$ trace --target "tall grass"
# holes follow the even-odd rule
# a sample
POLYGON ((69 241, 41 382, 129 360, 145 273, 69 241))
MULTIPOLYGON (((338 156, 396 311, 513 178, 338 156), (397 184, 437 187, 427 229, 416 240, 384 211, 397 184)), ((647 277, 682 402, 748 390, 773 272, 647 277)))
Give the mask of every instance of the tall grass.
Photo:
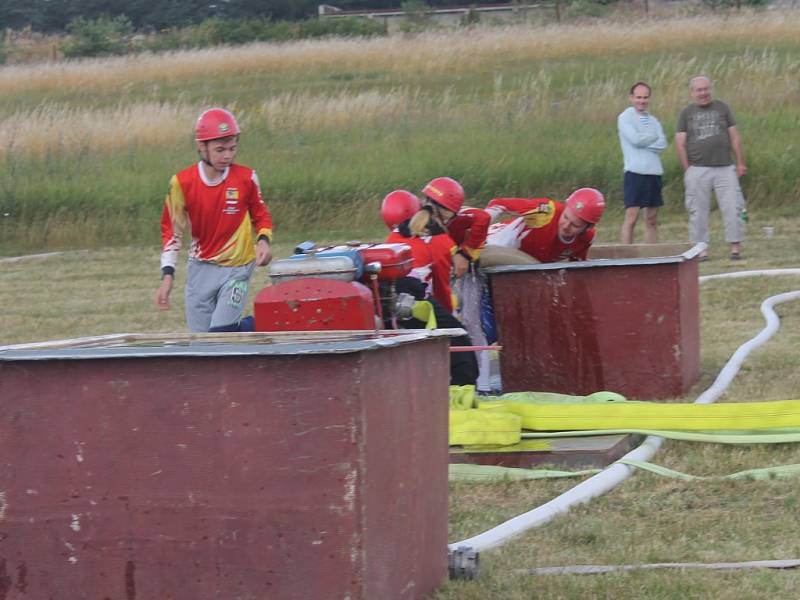
POLYGON ((386 70, 416 78, 422 73, 464 73, 519 61, 587 57, 595 58, 605 55, 671 51, 734 43, 763 47, 780 44, 796 45, 800 16, 795 12, 776 11, 768 13, 744 13, 733 15, 692 17, 667 20, 640 20, 620 22, 600 22, 543 26, 519 25, 464 30, 430 31, 412 35, 399 35, 386 38, 305 40, 285 43, 257 43, 234 47, 215 47, 209 49, 30 65, 9 66, 0 71, 0 92, 7 94, 32 90, 53 91, 73 90, 118 91, 120 86, 139 81, 147 82, 220 77, 264 71, 286 73, 314 70, 386 70))
MULTIPOLYGON (((367 228, 377 223, 376 204, 385 193, 399 186, 417 190, 429 178, 446 173, 463 181, 474 205, 498 195, 564 195, 579 185, 594 185, 608 194, 614 211, 620 209, 621 159, 616 138, 615 117, 627 104, 627 88, 641 78, 654 85, 652 108, 671 136, 677 111, 688 102, 687 80, 695 73, 708 73, 717 83, 717 96, 730 102, 739 120, 751 169, 744 183, 752 207, 787 208, 800 197, 797 180, 798 161, 793 132, 800 121, 800 38, 800 12, 766 13, 722 17, 476 29, 362 40, 320 40, 0 68, 0 209, 1 253, 28 248, 156 241, 157 217, 170 174, 195 160, 190 133, 196 116, 205 106, 224 105, 238 113, 244 130, 239 159, 259 171, 280 235, 314 227, 367 228), (41 223, 49 221, 61 236, 45 235, 41 223)), ((664 154, 668 210, 680 210, 682 189, 672 147, 664 154)))

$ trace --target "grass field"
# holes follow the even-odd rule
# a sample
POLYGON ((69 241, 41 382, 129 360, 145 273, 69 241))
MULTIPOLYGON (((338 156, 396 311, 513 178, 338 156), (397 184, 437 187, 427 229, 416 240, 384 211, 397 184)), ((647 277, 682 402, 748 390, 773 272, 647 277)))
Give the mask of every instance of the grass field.
MULTIPOLYGON (((639 562, 726 562, 799 558, 797 480, 681 482, 641 472, 607 495, 482 556, 483 576, 475 582, 450 582, 434 597, 439 600, 557 598, 791 598, 800 583, 800 572, 761 572, 653 571, 591 576, 525 576, 514 571, 536 567, 578 564, 631 564, 639 562)), ((185 332, 179 297, 172 312, 160 312, 153 307, 152 299, 157 281, 157 248, 126 247, 91 250, 0 262, 0 329, 4 343, 126 332, 185 332)), ((684 400, 691 401, 707 388, 735 349, 764 327, 758 304, 768 296, 800 288, 800 277, 781 276, 707 282, 701 286, 701 379, 684 400)), ((555 497, 577 481, 558 480, 491 484, 452 484, 450 502, 450 540, 467 538, 555 497)), ((779 306, 782 326, 776 337, 753 354, 720 402, 798 398, 800 394, 800 302, 779 306)), ((750 468, 800 463, 800 446, 787 444, 774 446, 726 446, 667 441, 653 462, 696 475, 722 475, 750 468)), ((794 267, 800 248, 800 217, 773 221, 756 211, 751 236, 743 248, 747 258, 740 264, 727 260, 719 216, 715 213, 710 262, 701 264, 701 275, 736 270, 794 267), (776 225, 775 237, 765 239, 759 228, 767 223, 776 225)), ((685 218, 669 216, 660 228, 663 241, 681 241, 685 235, 685 218)), ((615 242, 619 220, 612 216, 599 230, 601 242, 615 242)), ((258 271, 253 292, 265 285, 264 271, 258 271)), ((292 249, 285 244, 275 249, 282 256, 292 249)))
MULTIPOLYGON (((796 134, 800 120, 800 14, 774 12, 716 17, 480 30, 374 40, 307 42, 136 58, 0 68, 0 257, 64 250, 53 256, 0 261, 0 344, 111 333, 185 331, 181 309, 160 313, 151 302, 158 280, 158 216, 170 173, 193 160, 189 131, 198 110, 219 103, 235 108, 245 129, 240 159, 260 171, 277 223, 277 255, 286 255, 299 240, 380 239, 377 203, 393 187, 417 188, 434 175, 449 174, 461 179, 476 206, 498 195, 563 195, 579 185, 594 185, 607 192, 612 208, 599 229, 599 243, 615 243, 621 218, 621 165, 614 124, 632 81, 645 78, 655 86, 652 108, 671 135, 678 110, 688 100, 687 77, 705 71, 717 81, 717 96, 730 102, 739 118, 750 170, 744 181, 750 204, 751 230, 741 264, 728 261, 717 212, 713 214, 712 261, 701 265, 701 273, 796 266, 800 248, 800 184, 796 134), (766 224, 777 227, 772 239, 760 234, 766 224)), ((606 496, 482 556, 484 576, 475 582, 450 582, 434 597, 438 600, 558 598, 793 598, 800 585, 799 572, 650 571, 594 576, 526 576, 515 571, 540 566, 653 562, 715 562, 800 558, 798 480, 683 482, 640 473, 606 496)), ((684 400, 691 401, 709 385, 734 350, 764 327, 757 306, 769 295, 800 288, 798 277, 768 277, 709 282, 701 287, 701 379, 684 400)), ((720 402, 800 398, 800 304, 779 306, 782 329, 768 344, 755 352, 720 402)), ((450 540, 464 539, 544 502, 572 486, 575 481, 451 485, 450 540)), ((794 445, 732 447, 667 441, 653 462, 698 475, 722 475, 743 469, 800 462, 800 449, 794 445)), ((665 155, 667 205, 662 214, 661 241, 685 241, 686 226, 677 161, 670 146, 665 155)), ((263 270, 254 279, 254 292, 266 282, 263 270)))

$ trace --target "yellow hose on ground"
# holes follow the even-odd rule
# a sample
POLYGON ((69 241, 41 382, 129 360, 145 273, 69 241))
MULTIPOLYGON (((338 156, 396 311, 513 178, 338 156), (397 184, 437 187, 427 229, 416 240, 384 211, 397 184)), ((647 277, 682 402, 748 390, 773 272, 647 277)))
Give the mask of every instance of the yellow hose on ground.
POLYGON ((567 431, 609 429, 630 429, 696 431, 741 430, 756 430, 800 427, 800 400, 796 400, 698 405, 692 404, 633 402, 536 404, 501 401, 496 402, 506 410, 521 417, 523 429, 538 431, 567 431))
POLYGON ((493 445, 506 446, 519 443, 521 434, 521 418, 517 415, 504 411, 478 410, 457 410, 450 410, 449 417, 449 445, 493 445))
POLYGON ((800 400, 715 404, 656 403, 624 400, 620 395, 603 392, 584 397, 529 392, 507 395, 514 400, 502 399, 476 402, 473 386, 450 386, 450 445, 476 446, 504 446, 519 443, 523 430, 573 432, 598 430, 613 431, 621 430, 660 431, 749 432, 800 428, 800 400))

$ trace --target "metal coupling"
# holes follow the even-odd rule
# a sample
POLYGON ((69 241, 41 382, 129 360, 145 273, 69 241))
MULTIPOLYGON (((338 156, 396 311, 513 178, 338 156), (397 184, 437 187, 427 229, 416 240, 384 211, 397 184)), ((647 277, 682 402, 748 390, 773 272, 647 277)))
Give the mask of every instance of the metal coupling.
POLYGON ((402 292, 398 294, 395 304, 395 311, 394 313, 397 319, 404 320, 412 319, 412 312, 413 306, 416 301, 413 295, 402 292))
POLYGON ((450 579, 474 580, 478 578, 479 574, 479 553, 469 546, 459 546, 458 548, 449 550, 448 555, 448 566, 450 579))

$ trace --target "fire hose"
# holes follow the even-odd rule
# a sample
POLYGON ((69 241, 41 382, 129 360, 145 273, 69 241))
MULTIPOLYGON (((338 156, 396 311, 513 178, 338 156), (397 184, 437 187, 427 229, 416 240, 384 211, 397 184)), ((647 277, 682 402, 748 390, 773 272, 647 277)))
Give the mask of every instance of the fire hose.
MULTIPOLYGON (((566 513, 573 507, 584 503, 611 490, 635 472, 635 467, 624 463, 635 461, 647 462, 658 451, 665 437, 650 434, 641 445, 607 468, 552 500, 542 505, 475 536, 449 545, 450 569, 451 577, 473 578, 477 575, 478 555, 480 551, 496 547, 529 529, 545 524, 558 515, 566 513)), ((740 346, 722 369, 712 385, 695 400, 695 404, 712 404, 730 384, 750 352, 762 345, 773 336, 781 324, 774 308, 778 304, 800 299, 800 291, 793 291, 769 297, 762 302, 760 309, 767 324, 757 335, 740 346)), ((736 274, 724 274, 717 276, 700 277, 700 283, 713 279, 736 276, 736 274)), ((752 271, 740 276, 767 275, 773 271, 752 271)), ((780 269, 778 274, 797 274, 800 269, 780 269)))

